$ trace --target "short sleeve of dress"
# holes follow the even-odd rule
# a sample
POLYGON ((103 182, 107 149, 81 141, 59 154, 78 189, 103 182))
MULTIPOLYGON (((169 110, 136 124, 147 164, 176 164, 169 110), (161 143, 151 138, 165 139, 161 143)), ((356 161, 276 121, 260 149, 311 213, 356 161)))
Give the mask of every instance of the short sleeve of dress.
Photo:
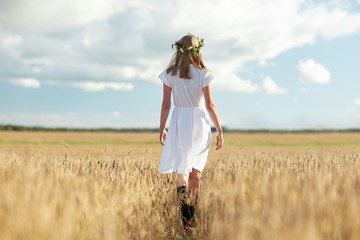
POLYGON ((204 88, 210 84, 215 77, 213 75, 208 69, 205 74, 204 74, 202 87, 204 88))
POLYGON ((168 74, 167 73, 165 69, 159 76, 158 76, 163 83, 169 87, 171 87, 171 86, 168 74))

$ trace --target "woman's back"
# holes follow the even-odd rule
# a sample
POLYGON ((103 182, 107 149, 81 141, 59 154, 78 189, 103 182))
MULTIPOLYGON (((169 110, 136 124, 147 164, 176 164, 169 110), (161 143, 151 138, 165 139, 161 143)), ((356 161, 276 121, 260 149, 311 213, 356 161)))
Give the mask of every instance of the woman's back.
POLYGON ((200 49, 204 46, 203 39, 197 38, 189 33, 171 46, 176 46, 176 50, 166 70, 161 73, 159 77, 163 83, 163 97, 160 121, 160 141, 164 146, 160 162, 160 173, 168 173, 177 172, 177 177, 176 182, 178 195, 180 199, 180 207, 182 219, 184 227, 193 226, 193 222, 196 210, 196 203, 191 205, 187 204, 187 189, 197 194, 200 184, 200 177, 206 163, 208 154, 211 144, 211 132, 210 121, 202 105, 204 98, 206 103, 206 107, 217 130, 216 141, 216 150, 222 147, 223 141, 222 130, 212 98, 211 91, 211 82, 214 78, 210 71, 206 69, 200 49), (165 129, 166 122, 171 106, 171 92, 175 106, 173 111, 169 128, 167 133, 165 129))
POLYGON ((172 89, 173 99, 175 107, 199 107, 203 105, 203 88, 207 86, 214 78, 210 71, 205 69, 201 70, 202 69, 197 68, 191 64, 190 67, 190 73, 191 79, 180 78, 178 74, 172 77, 171 73, 167 74, 165 69, 159 76, 164 83, 172 89))

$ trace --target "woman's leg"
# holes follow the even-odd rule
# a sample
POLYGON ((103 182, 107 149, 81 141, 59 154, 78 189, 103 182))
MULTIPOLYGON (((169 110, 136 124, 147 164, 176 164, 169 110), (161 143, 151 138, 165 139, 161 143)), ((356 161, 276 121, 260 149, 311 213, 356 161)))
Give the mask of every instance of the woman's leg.
POLYGON ((196 226, 196 222, 195 222, 193 217, 194 217, 197 207, 198 203, 198 193, 200 186, 200 182, 201 172, 193 168, 192 167, 192 172, 189 174, 188 185, 189 196, 187 208, 187 217, 185 222, 183 219, 184 227, 194 227, 196 226))
POLYGON ((189 185, 188 186, 189 191, 195 190, 200 188, 200 184, 201 172, 193 168, 192 167, 192 171, 189 175, 181 174, 177 174, 176 183, 176 187, 185 186, 189 185))
POLYGON ((177 188, 182 186, 186 186, 188 183, 189 175, 181 174, 177 174, 176 182, 176 186, 177 188))
POLYGON ((199 190, 200 186, 200 182, 201 172, 193 168, 192 167, 192 171, 189 175, 189 188, 188 186, 189 191, 198 190, 199 190))
POLYGON ((189 175, 181 174, 177 174, 176 181, 177 191, 178 197, 180 201, 180 208, 182 217, 182 221, 185 228, 186 226, 187 228, 189 220, 193 217, 194 213, 194 210, 191 206, 187 204, 188 200, 188 192, 187 187, 188 183, 189 175))

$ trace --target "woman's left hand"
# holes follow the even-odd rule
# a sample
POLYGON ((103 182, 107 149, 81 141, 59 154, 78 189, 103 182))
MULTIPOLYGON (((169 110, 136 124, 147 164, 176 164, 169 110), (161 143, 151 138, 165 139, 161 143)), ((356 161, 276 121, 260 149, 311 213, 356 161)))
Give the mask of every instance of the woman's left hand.
POLYGON ((160 142, 163 146, 166 139, 167 133, 165 129, 161 132, 160 133, 160 142))

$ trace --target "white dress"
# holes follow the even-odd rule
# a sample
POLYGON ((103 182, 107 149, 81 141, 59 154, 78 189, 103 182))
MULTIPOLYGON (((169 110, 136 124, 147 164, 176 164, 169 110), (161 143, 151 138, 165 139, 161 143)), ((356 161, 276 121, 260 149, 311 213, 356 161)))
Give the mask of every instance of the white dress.
POLYGON ((210 71, 206 69, 202 70, 190 65, 190 73, 191 79, 184 79, 177 76, 171 76, 171 73, 167 74, 165 69, 159 76, 160 80, 172 89, 173 99, 175 107, 173 111, 167 135, 164 146, 160 163, 160 173, 169 173, 176 172, 180 174, 189 174, 193 168, 202 172, 207 160, 208 152, 211 145, 211 135, 210 120, 204 109, 204 98, 202 89, 208 85, 214 78, 210 71))

